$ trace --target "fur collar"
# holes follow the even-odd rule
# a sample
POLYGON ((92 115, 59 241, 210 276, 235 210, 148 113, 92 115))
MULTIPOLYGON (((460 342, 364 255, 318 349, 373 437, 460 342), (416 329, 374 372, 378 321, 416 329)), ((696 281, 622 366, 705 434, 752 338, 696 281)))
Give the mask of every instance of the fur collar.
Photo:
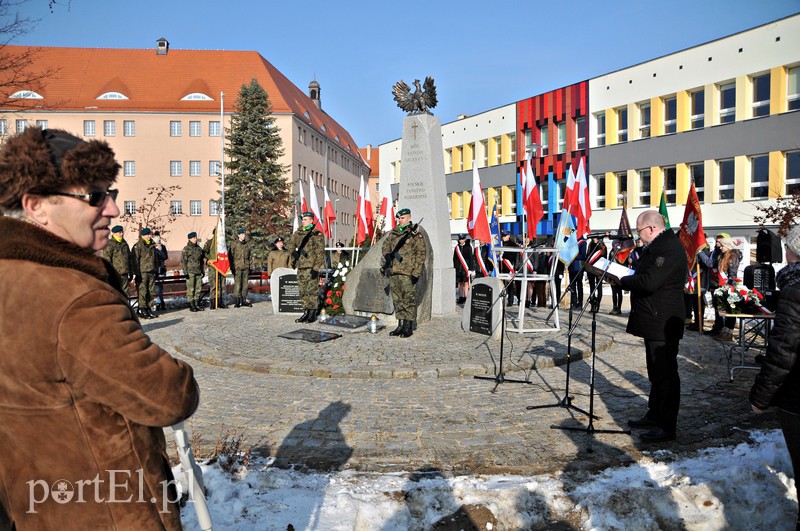
POLYGON ((33 224, 14 218, 0 216, 0 239, 3 243, 0 247, 0 259, 19 260, 32 262, 51 267, 63 268, 76 270, 94 277, 109 284, 121 292, 121 281, 110 263, 98 256, 93 251, 84 249, 53 234, 33 224))
POLYGON ((779 271, 776 277, 776 284, 779 290, 783 291, 784 290, 793 287, 800 286, 800 262, 790 263, 779 271))

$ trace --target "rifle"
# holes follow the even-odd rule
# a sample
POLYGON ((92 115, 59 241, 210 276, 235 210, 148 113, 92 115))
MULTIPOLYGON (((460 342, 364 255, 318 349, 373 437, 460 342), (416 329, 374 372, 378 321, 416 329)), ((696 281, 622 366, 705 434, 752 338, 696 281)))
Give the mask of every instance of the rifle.
POLYGON ((298 260, 300 256, 307 256, 307 252, 304 248, 308 241, 313 234, 314 230, 312 227, 304 237, 300 245, 296 250, 291 253, 293 259, 292 262, 292 269, 296 269, 296 265, 298 260))
POLYGON ((398 252, 403 246, 407 240, 412 234, 416 234, 422 219, 416 224, 412 223, 407 232, 399 240, 392 251, 384 256, 384 264, 380 270, 382 275, 389 277, 391 274, 391 269, 394 261, 396 258, 398 262, 402 262, 403 258, 398 252))

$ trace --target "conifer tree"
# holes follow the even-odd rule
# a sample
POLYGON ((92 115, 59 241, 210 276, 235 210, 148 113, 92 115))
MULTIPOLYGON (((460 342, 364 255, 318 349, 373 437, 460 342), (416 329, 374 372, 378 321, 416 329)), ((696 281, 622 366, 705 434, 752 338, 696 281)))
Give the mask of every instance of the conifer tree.
POLYGON ((233 242, 237 228, 244 227, 249 231, 254 263, 265 265, 272 241, 278 235, 286 236, 291 229, 290 219, 291 193, 284 175, 288 168, 278 162, 284 151, 278 128, 272 115, 272 107, 267 93, 255 78, 249 85, 242 85, 236 105, 236 112, 231 119, 231 126, 227 133, 227 144, 225 151, 228 158, 225 180, 225 208, 227 237, 233 242))

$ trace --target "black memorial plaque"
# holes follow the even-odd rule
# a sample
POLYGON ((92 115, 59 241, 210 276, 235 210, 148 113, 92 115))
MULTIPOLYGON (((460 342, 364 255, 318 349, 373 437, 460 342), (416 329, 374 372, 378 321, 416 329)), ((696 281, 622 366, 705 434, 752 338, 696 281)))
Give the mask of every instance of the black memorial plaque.
POLYGON ((486 284, 475 284, 472 289, 470 311, 469 331, 491 336, 492 332, 492 321, 491 323, 493 300, 493 288, 486 284))
POLYGON ((279 313, 301 313, 304 309, 301 303, 298 282, 296 274, 286 274, 279 277, 278 309, 279 313))

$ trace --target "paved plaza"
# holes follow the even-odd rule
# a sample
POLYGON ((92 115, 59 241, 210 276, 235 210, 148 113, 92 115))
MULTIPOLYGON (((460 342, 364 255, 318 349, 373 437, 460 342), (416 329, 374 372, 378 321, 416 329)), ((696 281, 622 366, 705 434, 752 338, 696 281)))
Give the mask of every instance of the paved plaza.
MULTIPOLYGON (((475 379, 476 375, 494 377, 500 361, 500 342, 461 330, 461 313, 423 323, 410 339, 390 337, 386 329, 377 334, 344 332, 341 338, 322 343, 285 339, 278 335, 302 328, 328 330, 323 324, 296 324, 294 315, 274 315, 271 303, 259 300, 253 307, 191 313, 186 309, 167 310, 157 319, 142 324, 153 340, 176 356, 191 362, 201 389, 201 405, 187 425, 203 455, 211 452, 222 433, 244 434, 242 448, 277 457, 278 463, 322 470, 403 471, 436 469, 453 474, 505 473, 527 475, 563 471, 579 475, 639 460, 660 448, 683 455, 708 447, 732 445, 748 440, 747 430, 778 427, 774 415, 753 415, 747 399, 755 372, 741 370, 730 383, 722 343, 689 331, 681 344, 679 364, 683 390, 676 442, 644 444, 631 434, 602 432, 626 429, 625 420, 642 416, 646 407, 648 386, 642 340, 625 333, 626 316, 610 316, 605 305, 597 316, 594 396, 590 398, 591 360, 591 316, 587 313, 577 327, 572 342, 569 385, 573 408, 564 407, 567 347, 567 312, 561 311, 562 331, 527 333, 508 332, 503 343, 503 366, 507 380, 527 380, 531 383, 475 379), (590 426, 585 412, 591 408, 598 417, 590 426), (529 411, 527 406, 554 406, 529 411)), ((541 308, 530 314, 529 325, 541 324, 547 311, 541 308)))

